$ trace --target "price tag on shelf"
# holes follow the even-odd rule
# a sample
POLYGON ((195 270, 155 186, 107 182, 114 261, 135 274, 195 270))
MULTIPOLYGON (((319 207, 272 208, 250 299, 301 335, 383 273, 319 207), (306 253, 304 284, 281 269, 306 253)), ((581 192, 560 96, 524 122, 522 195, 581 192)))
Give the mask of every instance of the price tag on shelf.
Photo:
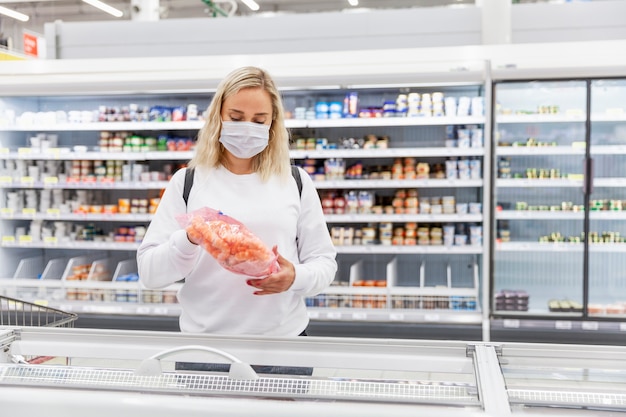
POLYGON ((51 208, 47 209, 47 215, 59 217, 60 215, 60 210, 57 208, 51 208))
POLYGON ((514 328, 516 329, 520 327, 520 321, 516 319, 505 319, 503 322, 503 327, 506 328, 514 328))
POLYGON ((8 154, 10 152, 9 149, 9 148, 2 147, 1 149, 0 147, 0 154, 8 154))
POLYGON ((392 321, 404 321, 405 319, 405 317, 403 313, 390 313, 389 315, 389 319, 392 321))
POLYGON ((337 320, 341 319, 341 313, 337 312, 328 312, 326 316, 327 319, 337 320))
POLYGON ((34 183, 35 182, 33 177, 29 176, 23 176, 20 181, 22 185, 28 186, 32 186, 34 183))
POLYGON ((103 178, 99 181, 102 186, 109 187, 115 187, 116 182, 115 181, 114 179, 110 178, 103 178))
POLYGON ((355 312, 353 313, 352 314, 352 319, 355 320, 367 320, 367 314, 363 312, 355 312))
POLYGON ((308 311, 308 315, 310 319, 318 319, 319 317, 319 312, 315 311, 308 311))
POLYGON ((558 320, 560 321, 555 321, 555 329, 560 330, 571 330, 572 328, 572 322, 570 321, 562 321, 558 320))
POLYGON ((0 184, 2 184, 7 185, 5 184, 10 184, 13 182, 13 178, 8 176, 0 176, 0 184))
POLYGON ((612 116, 620 116, 624 114, 625 112, 626 111, 622 108, 618 107, 613 107, 615 108, 607 108, 605 112, 607 115, 612 116))
POLYGON ((47 307, 49 303, 48 300, 34 300, 33 303, 37 305, 47 307))
POLYGON ((4 217, 9 217, 9 218, 13 217, 14 211, 13 209, 9 208, 1 208, 0 211, 0 215, 4 217))
POLYGON ((32 236, 28 235, 23 235, 18 237, 19 243, 24 244, 29 244, 33 242, 32 236))
POLYGON ((58 184, 59 180, 58 181, 58 177, 54 176, 46 176, 45 178, 44 176, 43 183, 46 184, 58 184))
POLYGON ((136 314, 141 315, 149 315, 150 313, 150 308, 148 307, 137 307, 136 312, 136 314))
POLYGON ((58 238, 53 236, 46 236, 42 239, 45 244, 49 244, 56 245, 58 242, 58 238))
POLYGON ((8 243, 14 243, 16 240, 14 236, 2 236, 2 242, 3 244, 8 243))
POLYGON ((425 314, 424 317, 424 321, 429 322, 438 322, 440 319, 440 315, 438 314, 425 314))
POLYGON ((168 309, 164 307, 155 307, 153 310, 153 314, 158 315, 164 316, 168 315, 168 309))
POLYGON ((22 214, 26 216, 35 216, 37 212, 35 208, 23 208, 22 210, 22 214))
POLYGON ((55 159, 59 159, 60 157, 60 149, 58 148, 48 148, 46 151, 47 154, 52 155, 53 158, 55 159))
POLYGON ((584 330, 593 331, 597 331, 599 328, 599 323, 597 322, 582 322, 581 327, 584 330))
POLYGON ((30 155, 32 152, 32 148, 23 147, 19 147, 21 148, 18 148, 18 155, 24 156, 26 155, 30 155))

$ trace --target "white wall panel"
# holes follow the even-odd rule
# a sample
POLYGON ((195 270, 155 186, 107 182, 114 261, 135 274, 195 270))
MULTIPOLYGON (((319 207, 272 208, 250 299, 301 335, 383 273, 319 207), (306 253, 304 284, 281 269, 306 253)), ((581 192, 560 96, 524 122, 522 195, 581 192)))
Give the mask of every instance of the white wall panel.
POLYGON ((475 45, 481 43, 480 9, 472 8, 436 8, 386 10, 366 13, 318 13, 261 17, 204 18, 175 20, 171 19, 154 22, 121 21, 117 22, 87 22, 69 23, 57 22, 46 25, 45 32, 49 48, 49 56, 60 58, 88 58, 156 56, 218 55, 305 52, 414 47, 475 45))
POLYGON ((608 1, 580 2, 566 4, 551 4, 547 3, 515 5, 512 10, 513 43, 558 42, 590 41, 626 39, 626 0, 608 1))

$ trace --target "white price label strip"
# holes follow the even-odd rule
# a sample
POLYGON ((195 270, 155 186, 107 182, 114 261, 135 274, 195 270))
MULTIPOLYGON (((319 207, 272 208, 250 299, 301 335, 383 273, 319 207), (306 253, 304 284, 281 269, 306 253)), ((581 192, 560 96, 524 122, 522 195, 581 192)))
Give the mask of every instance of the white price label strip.
POLYGON ((520 321, 515 319, 507 319, 503 321, 503 327, 506 328, 516 328, 516 329, 520 327, 520 321))
POLYGON ((337 320, 341 319, 341 313, 337 312, 331 312, 327 313, 327 319, 330 319, 337 320))
POLYGON ((568 321, 556 321, 555 324, 555 329, 562 330, 571 330, 572 328, 572 322, 568 321))
POLYGON ((405 316, 404 315, 403 313, 390 313, 389 317, 391 321, 404 321, 405 316))
POLYGON ((356 313, 352 313, 352 319, 357 320, 367 320, 367 314, 362 312, 354 312, 356 313))
POLYGON ((581 327, 584 330, 593 331, 597 331, 599 327, 599 323, 597 322, 582 322, 581 327))

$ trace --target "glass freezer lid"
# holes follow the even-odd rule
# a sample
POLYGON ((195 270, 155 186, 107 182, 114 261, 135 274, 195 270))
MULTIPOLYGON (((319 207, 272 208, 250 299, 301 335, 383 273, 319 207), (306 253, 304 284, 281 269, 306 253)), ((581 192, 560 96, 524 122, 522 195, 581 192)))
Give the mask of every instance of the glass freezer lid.
POLYGON ((158 375, 138 375, 134 370, 86 368, 80 367, 19 364, 15 365, 0 365, 0 385, 11 386, 51 387, 73 389, 126 390, 146 392, 193 395, 244 396, 309 400, 390 402, 439 404, 480 407, 475 387, 465 384, 409 380, 371 380, 347 378, 291 377, 280 376, 276 377, 262 376, 257 379, 233 379, 226 375, 187 373, 162 373, 158 375))
POLYGON ((622 347, 615 346, 600 346, 594 347, 573 345, 569 346, 538 344, 534 346, 528 345, 524 348, 510 348, 503 346, 503 353, 500 360, 510 402, 513 406, 563 408, 572 413, 577 409, 582 410, 613 411, 626 412, 626 356, 622 347))

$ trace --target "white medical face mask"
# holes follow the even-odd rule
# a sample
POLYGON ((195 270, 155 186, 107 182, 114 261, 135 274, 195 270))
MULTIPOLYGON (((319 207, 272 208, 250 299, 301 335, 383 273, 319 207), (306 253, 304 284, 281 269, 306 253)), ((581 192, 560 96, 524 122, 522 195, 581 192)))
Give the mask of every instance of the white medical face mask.
POLYGON ((267 147, 269 139, 269 133, 270 125, 248 122, 241 122, 223 121, 221 133, 219 140, 229 152, 238 158, 246 159, 251 158, 263 151, 267 147))

